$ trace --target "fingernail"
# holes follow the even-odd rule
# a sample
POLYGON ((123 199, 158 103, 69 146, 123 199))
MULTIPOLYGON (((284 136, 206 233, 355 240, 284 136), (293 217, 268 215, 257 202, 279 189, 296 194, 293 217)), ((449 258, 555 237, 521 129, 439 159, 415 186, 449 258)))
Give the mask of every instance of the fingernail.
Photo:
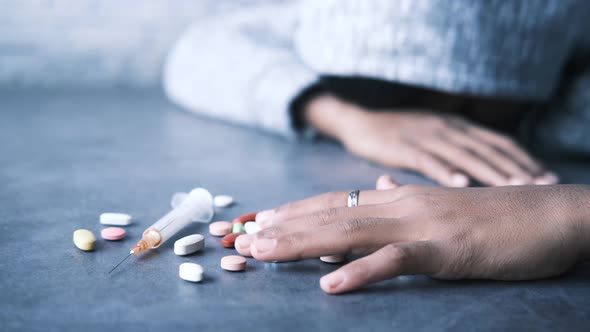
POLYGON ((453 173, 451 177, 451 183, 453 187, 464 187, 468 186, 469 182, 469 178, 466 176, 460 173, 453 173))
POLYGON ((268 222, 273 215, 275 214, 275 210, 273 209, 271 210, 266 210, 258 212, 256 216, 256 222, 258 222, 261 226, 268 222))
POLYGON ((559 181, 559 179, 554 173, 548 172, 539 177, 534 180, 534 184, 539 185, 548 185, 557 184, 559 181))
POLYGON ((526 181, 524 179, 520 178, 510 178, 508 182, 509 182, 509 185, 514 186, 520 186, 526 184, 526 181))
POLYGON ((320 283, 323 289, 326 290, 331 290, 335 288, 341 284, 344 280, 343 274, 337 271, 324 276, 320 279, 320 283))
POLYGON ((262 253, 270 251, 275 248, 276 244, 276 239, 269 239, 261 238, 254 242, 252 246, 258 253, 262 253))
POLYGON ((235 244, 239 249, 245 249, 249 248, 252 241, 252 237, 248 235, 241 235, 236 239, 235 244))

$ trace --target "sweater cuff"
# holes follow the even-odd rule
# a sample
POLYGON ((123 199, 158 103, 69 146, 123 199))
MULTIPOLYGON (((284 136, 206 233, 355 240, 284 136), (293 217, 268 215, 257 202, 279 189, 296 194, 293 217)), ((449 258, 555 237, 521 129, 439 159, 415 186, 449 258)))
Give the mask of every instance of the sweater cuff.
POLYGON ((257 81, 253 91, 251 107, 253 107, 252 112, 258 115, 259 123, 265 129, 283 135, 290 139, 294 139, 301 135, 303 127, 301 125, 300 120, 293 116, 296 112, 296 108, 300 106, 303 101, 308 100, 309 97, 315 90, 314 86, 318 83, 318 76, 312 71, 303 65, 296 65, 291 61, 277 63, 264 71, 257 81))

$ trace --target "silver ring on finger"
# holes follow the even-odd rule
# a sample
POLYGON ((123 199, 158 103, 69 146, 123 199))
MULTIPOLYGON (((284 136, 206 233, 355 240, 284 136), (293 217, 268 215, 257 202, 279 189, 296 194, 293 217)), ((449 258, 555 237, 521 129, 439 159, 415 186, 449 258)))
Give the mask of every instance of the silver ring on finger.
POLYGON ((360 190, 355 190, 348 193, 348 202, 347 206, 350 207, 354 207, 358 206, 358 202, 360 190))

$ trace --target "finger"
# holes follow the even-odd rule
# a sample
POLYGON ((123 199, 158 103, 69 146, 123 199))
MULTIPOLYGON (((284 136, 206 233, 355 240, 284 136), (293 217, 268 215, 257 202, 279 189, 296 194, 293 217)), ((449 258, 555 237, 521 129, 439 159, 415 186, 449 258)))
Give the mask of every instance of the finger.
POLYGON ((352 253, 356 254, 370 252, 392 241, 404 241, 408 237, 410 227, 399 220, 386 218, 358 219, 354 218, 341 220, 318 228, 286 233, 256 235, 250 245, 250 253, 254 258, 264 261, 289 261, 307 258, 352 253))
POLYGON ((263 238, 278 238, 293 233, 304 232, 308 230, 316 230, 333 223, 353 218, 363 219, 369 216, 376 218, 384 218, 388 215, 393 215, 390 210, 383 206, 375 205, 369 206, 361 206, 353 208, 334 208, 326 209, 292 219, 279 221, 274 226, 263 228, 260 232, 250 235, 242 235, 237 238, 235 243, 235 247, 238 252, 245 256, 251 256, 251 245, 256 239, 263 238))
POLYGON ((498 134, 494 132, 484 128, 476 126, 473 126, 468 129, 468 133, 472 134, 482 140, 495 146, 514 158, 534 176, 541 176, 544 172, 544 167, 528 153, 510 138, 506 136, 498 134))
POLYGON ((376 185, 376 189, 379 190, 389 190, 397 188, 401 185, 395 182, 394 181, 390 175, 386 174, 380 176, 377 180, 376 185))
POLYGON ((495 186, 508 185, 509 183, 507 176, 479 157, 473 154, 461 147, 459 147, 452 143, 441 139, 441 140, 433 144, 422 144, 422 147, 431 153, 460 169, 482 183, 495 186))
POLYGON ((442 160, 428 151, 425 151, 419 148, 416 148, 413 153, 414 157, 410 159, 409 169, 410 168, 417 171, 445 186, 452 187, 467 187, 469 184, 469 180, 467 176, 457 171, 447 163, 442 160))
POLYGON ((532 184, 533 182, 533 178, 537 175, 532 173, 513 158, 510 156, 500 151, 489 143, 478 138, 469 136, 459 131, 452 130, 446 133, 446 137, 452 142, 459 146, 461 146, 473 151, 480 157, 499 170, 508 175, 509 179, 509 183, 517 185, 532 184))
MULTIPOLYGON (((278 223, 280 223, 316 212, 332 208, 347 207, 348 197, 348 192, 340 191, 342 192, 332 192, 323 194, 302 200, 285 204, 275 209, 263 211, 259 212, 256 217, 256 222, 263 228, 270 227, 278 223)), ((358 202, 358 206, 368 205, 381 204, 395 200, 395 194, 393 191, 371 190, 364 190, 359 193, 358 202)))
POLYGON ((389 244, 369 255, 354 261, 325 276, 320 279, 320 286, 325 292, 334 294, 341 293, 353 290, 369 284, 395 277, 400 275, 419 274, 434 274, 438 268, 439 260, 436 259, 437 251, 431 243, 426 241, 418 241, 416 242, 408 242, 389 244))

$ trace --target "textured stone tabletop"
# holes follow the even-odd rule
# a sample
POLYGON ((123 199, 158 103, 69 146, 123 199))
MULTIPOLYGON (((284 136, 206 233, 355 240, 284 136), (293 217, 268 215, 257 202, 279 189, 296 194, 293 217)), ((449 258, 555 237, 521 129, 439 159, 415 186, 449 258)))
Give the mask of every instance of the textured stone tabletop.
MULTIPOLYGON (((339 146, 328 142, 291 144, 266 134, 186 114, 167 103, 159 92, 102 92, 60 93, 0 92, 0 271, 0 331, 27 330, 60 331, 152 330, 171 331, 187 328, 193 331, 335 331, 450 330, 454 331, 521 330, 586 330, 590 324, 590 266, 582 265, 560 278, 531 282, 439 281, 424 277, 400 277, 342 296, 325 295, 317 283, 321 276, 337 267, 315 259, 288 263, 263 263, 249 259, 247 272, 233 273, 219 269, 220 258, 235 251, 221 247, 219 239, 209 236, 205 224, 193 224, 167 243, 139 258, 133 257, 110 276, 106 272, 126 254, 145 228, 168 211, 171 193, 201 186, 216 194, 231 194, 239 202, 233 207, 219 212, 215 219, 228 219, 242 213, 273 207, 288 201, 328 191, 372 187, 377 176, 388 170, 404 183, 426 183, 417 175, 383 169, 347 155, 339 146), (72 232, 78 228, 87 228, 100 236, 99 213, 120 210, 136 217, 125 240, 113 243, 99 239, 95 252, 82 252, 72 245, 72 232), (205 250, 183 258, 173 254, 174 239, 196 232, 205 234, 205 250), (196 262, 205 268, 205 280, 197 285, 178 278, 178 266, 183 262, 196 262)), ((554 164, 555 168, 567 182, 590 182, 588 164, 554 164)))

